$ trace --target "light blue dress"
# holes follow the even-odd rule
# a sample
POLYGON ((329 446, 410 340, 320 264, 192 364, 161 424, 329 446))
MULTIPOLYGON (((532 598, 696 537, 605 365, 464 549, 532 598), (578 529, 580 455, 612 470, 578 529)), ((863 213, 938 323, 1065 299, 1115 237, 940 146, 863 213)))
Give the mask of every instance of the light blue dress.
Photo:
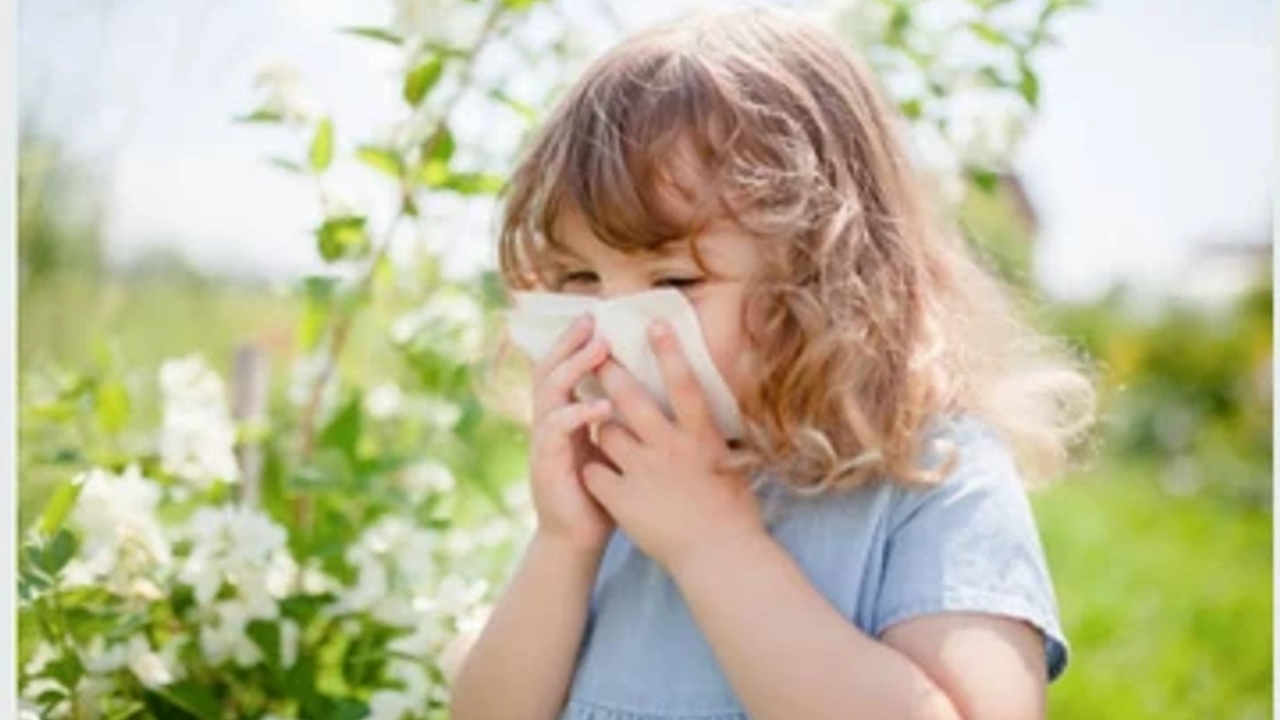
MULTIPOLYGON (((773 482, 758 490, 766 525, 772 537, 788 550, 820 593, 847 619, 872 637, 880 637, 889 626, 911 617, 946 611, 991 613, 1027 620, 1044 636, 1048 679, 1056 679, 1066 667, 1069 647, 1059 624, 1057 602, 1032 511, 1010 451, 985 424, 973 416, 954 416, 933 426, 959 444, 958 464, 942 484, 922 491, 894 484, 876 483, 842 494, 812 498, 802 497, 773 482)), ((600 564, 568 700, 560 717, 566 720, 746 720, 746 714, 669 574, 645 555, 619 530, 612 535, 600 564)), ((927 452, 931 464, 941 456, 927 452)))

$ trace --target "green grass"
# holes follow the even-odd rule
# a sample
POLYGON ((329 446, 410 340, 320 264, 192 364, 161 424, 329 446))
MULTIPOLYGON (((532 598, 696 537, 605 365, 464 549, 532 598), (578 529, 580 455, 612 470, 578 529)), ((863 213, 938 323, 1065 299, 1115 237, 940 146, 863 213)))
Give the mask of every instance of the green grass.
POLYGON ((1108 468, 1064 483, 1033 497, 1072 653, 1069 669, 1050 689, 1050 718, 1263 719, 1271 716, 1272 644, 1271 514, 1265 510, 1196 497, 1172 497, 1158 485, 1155 469, 1140 463, 1116 463, 1108 468))
POLYGON ((230 368, 235 347, 255 337, 273 343, 291 340, 299 311, 295 301, 264 288, 234 286, 211 280, 183 284, 163 279, 134 281, 114 280, 104 284, 66 276, 25 288, 19 299, 19 370, 27 370, 47 361, 82 370, 93 359, 97 340, 108 337, 117 345, 127 365, 154 368, 165 358, 201 352, 220 369, 230 368))

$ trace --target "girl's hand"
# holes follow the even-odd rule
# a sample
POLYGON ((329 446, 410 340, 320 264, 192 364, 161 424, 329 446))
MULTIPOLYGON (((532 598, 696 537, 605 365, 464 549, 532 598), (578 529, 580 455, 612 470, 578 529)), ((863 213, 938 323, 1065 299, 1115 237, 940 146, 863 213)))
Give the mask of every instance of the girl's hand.
POLYGON ((578 381, 608 357, 608 346, 602 338, 592 338, 593 317, 584 314, 565 332, 551 351, 535 366, 534 373, 533 424, 530 454, 532 494, 539 534, 568 542, 570 546, 589 552, 601 551, 615 526, 614 522, 584 488, 581 474, 583 464, 590 459, 603 459, 588 437, 587 427, 610 416, 609 401, 576 402, 572 392, 578 381))
POLYGON ((628 427, 609 421, 600 426, 597 442, 604 453, 622 472, 616 472, 602 462, 589 462, 582 473, 588 490, 608 511, 632 541, 668 571, 694 552, 766 533, 756 497, 742 474, 716 472, 716 463, 730 449, 712 420, 712 413, 674 334, 663 323, 651 328, 652 340, 676 417, 672 423, 627 369, 610 359, 597 371, 603 386, 628 427))

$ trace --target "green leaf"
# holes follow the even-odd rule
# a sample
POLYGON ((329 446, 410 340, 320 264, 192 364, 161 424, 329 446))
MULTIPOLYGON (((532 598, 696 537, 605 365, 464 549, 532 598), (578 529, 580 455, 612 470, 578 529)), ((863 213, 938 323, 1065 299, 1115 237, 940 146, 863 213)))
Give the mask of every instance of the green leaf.
POLYGON ((542 0, 503 0, 503 6, 509 10, 518 11, 526 10, 542 0))
POLYGON ((979 188, 988 194, 992 193, 996 190, 999 180, 999 175, 996 171, 986 168, 975 167, 968 169, 967 173, 974 184, 979 188))
POLYGON ((284 687, 286 696, 298 702, 303 707, 299 717, 312 717, 314 716, 305 714, 315 702, 318 696, 316 690, 318 670, 316 659, 310 654, 302 653, 286 673, 284 687))
POLYGON ((899 106, 904 115, 911 120, 915 120, 920 118, 922 114, 922 103, 917 97, 903 101, 899 106))
POLYGON ((42 515, 39 528, 41 533, 51 537, 59 531, 76 502, 80 493, 82 485, 72 482, 64 482, 59 485, 46 505, 42 515))
POLYGON ((465 195, 496 194, 505 186, 505 180, 502 176, 488 173, 456 173, 450 175, 443 187, 460 194, 465 195))
POLYGON ((96 415, 100 426, 106 433, 111 434, 119 432, 124 426, 128 418, 130 404, 128 392, 122 382, 113 379, 100 384, 96 391, 96 415))
POLYGON ((403 38, 386 29, 371 27, 346 27, 338 30, 343 33, 368 39, 382 42, 398 46, 403 43, 403 38))
POLYGON ((443 187, 450 178, 450 170, 447 162, 433 159, 425 162, 418 169, 415 179, 418 183, 432 189, 443 187))
POLYGON ((322 430, 318 438, 317 446, 323 448, 331 448, 339 450, 354 463, 357 459, 357 448, 362 427, 362 395, 358 392, 352 392, 347 402, 333 417, 322 430))
POLYGON ((968 28, 980 39, 991 45, 999 47, 1007 44, 1007 39, 1001 32, 989 24, 981 21, 973 21, 968 24, 968 28))
POLYGON ((519 115, 527 122, 531 124, 538 120, 538 114, 535 108, 528 104, 515 99, 508 95, 500 88, 493 88, 488 92, 488 96, 497 101, 515 112, 519 115))
POLYGON ((444 61, 442 57, 436 55, 420 65, 407 75, 405 81, 403 89, 403 96, 408 103, 415 106, 420 103, 440 79, 443 73, 444 61))
POLYGON ((987 65, 978 69, 977 76, 992 87, 1004 87, 1009 84, 1000 73, 996 67, 987 65))
POLYGON ((212 718, 221 716, 220 707, 216 698, 208 687, 192 679, 185 679, 156 690, 156 691, 181 707, 190 711, 200 718, 212 718))
POLYGON ((344 451, 333 448, 322 448, 315 451, 309 463, 297 468, 288 481, 288 489, 293 490, 313 492, 322 492, 349 489, 354 483, 354 472, 352 464, 344 451))
POLYGON ((255 642, 262 652, 269 669, 274 672, 278 672, 281 668, 281 635, 279 626, 276 621, 258 620, 253 620, 246 627, 246 634, 255 642))
POLYGON ((331 165, 333 154, 333 124, 331 119, 327 117, 320 121, 310 147, 309 158, 311 168, 317 172, 323 172, 331 165))
POLYGON ((108 720, 127 720, 146 710, 146 705, 142 704, 134 704, 123 709, 108 718, 108 720))
POLYGON ((247 124, 271 124, 283 122, 283 116, 276 111, 264 109, 258 109, 247 115, 235 117, 233 121, 238 123, 247 124))
POLYGON ((299 324, 299 341, 306 351, 310 352, 317 346, 330 314, 338 280, 335 278, 323 276, 309 276, 302 282, 302 291, 304 306, 303 316, 299 324))
POLYGON ((319 253, 324 260, 331 262, 340 259, 362 255, 370 248, 370 242, 365 228, 366 220, 363 216, 342 216, 328 219, 316 231, 319 253))
POLYGON ((1031 67, 1025 63, 1021 63, 1020 68, 1021 76, 1018 88, 1020 93, 1032 108, 1037 108, 1039 103, 1040 93, 1040 87, 1038 77, 1031 67))
POLYGON ((76 553, 79 543, 75 536, 65 530, 59 530, 53 537, 44 550, 42 568, 50 577, 56 577, 76 553))
POLYGON ((901 43, 906 29, 910 26, 911 20, 911 8, 906 5, 899 4, 894 6, 890 19, 888 37, 891 43, 901 43))
POLYGON ((333 701, 331 708, 327 716, 335 720, 361 720, 370 714, 370 709, 367 704, 359 700, 351 698, 340 698, 333 701))
POLYGON ((442 124, 438 130, 427 140, 422 145, 422 157, 426 160, 438 160, 446 163, 452 159, 456 150, 456 143, 453 133, 447 124, 442 124))
POLYGON ((308 171, 301 163, 285 158, 276 157, 269 160, 271 164, 292 173, 299 174, 304 174, 308 171))
POLYGON ((401 157, 393 151, 373 146, 361 146, 356 153, 357 158, 374 169, 395 178, 399 178, 403 175, 404 167, 401 157))
MULTIPOLYGON (((83 677, 85 670, 78 656, 74 652, 66 655, 61 655, 46 666, 42 674, 55 679, 65 687, 72 688, 76 687, 79 681, 83 677)), ((53 641, 54 637, 47 640, 53 641)))

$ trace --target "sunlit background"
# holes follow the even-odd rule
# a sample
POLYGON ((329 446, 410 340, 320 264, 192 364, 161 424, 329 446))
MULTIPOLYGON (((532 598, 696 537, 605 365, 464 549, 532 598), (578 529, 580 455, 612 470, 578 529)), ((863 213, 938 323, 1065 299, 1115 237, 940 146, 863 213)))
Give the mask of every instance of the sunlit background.
MULTIPOLYGON (((1051 718, 1266 718, 1271 710, 1271 249, 1274 185, 1274 4, 1265 0, 1098 0, 1085 8, 1070 0, 837 0, 777 3, 811 14, 872 57, 905 115, 924 112, 910 127, 915 156, 952 201, 964 228, 1012 283, 1040 297, 1040 322, 1098 360, 1105 380, 1100 458, 1034 499, 1073 653, 1071 669, 1051 690, 1051 718), (1061 6, 1045 43, 995 99, 968 99, 963 67, 1010 42, 1002 34, 1045 5, 1061 6), (933 66, 942 91, 920 106, 920 79, 889 72, 894 32, 911 48, 949 37, 933 66), (962 18, 984 5, 992 7, 990 33, 962 18), (952 122, 950 142, 931 132, 931 112, 952 122)), ((318 312, 315 277, 361 277, 358 253, 329 262, 317 250, 316 228, 332 217, 365 216, 374 236, 402 209, 393 180, 352 156, 358 146, 387 146, 415 129, 405 118, 404 80, 419 59, 398 45, 339 29, 415 27, 445 41, 475 34, 483 4, 437 0, 29 0, 19 3, 20 373, 22 380, 22 518, 38 519, 56 483, 89 466, 128 455, 110 435, 144 438, 162 412, 156 372, 165 359, 200 353, 237 391, 236 353, 252 347, 268 360, 272 412, 312 414, 327 380, 316 378, 340 321, 318 312), (314 118, 331 117, 335 160, 325 173, 312 173, 314 118), (305 131, 279 123, 243 122, 266 102, 311 113, 305 131)), ((471 190, 431 191, 416 216, 395 224, 375 288, 396 300, 371 302, 371 319, 343 329, 334 382, 364 388, 364 412, 383 419, 436 396, 442 375, 404 347, 431 314, 413 314, 435 282, 473 291, 488 317, 495 316, 492 180, 505 172, 526 131, 585 62, 625 33, 698 4, 679 0, 531 2, 517 31, 495 38, 470 79, 490 93, 450 95, 447 80, 420 102, 446 114, 457 150, 450 162, 474 174, 471 190)), ((522 444, 517 433, 504 450, 518 467, 522 444)), ((461 487, 468 471, 451 465, 461 487)))

